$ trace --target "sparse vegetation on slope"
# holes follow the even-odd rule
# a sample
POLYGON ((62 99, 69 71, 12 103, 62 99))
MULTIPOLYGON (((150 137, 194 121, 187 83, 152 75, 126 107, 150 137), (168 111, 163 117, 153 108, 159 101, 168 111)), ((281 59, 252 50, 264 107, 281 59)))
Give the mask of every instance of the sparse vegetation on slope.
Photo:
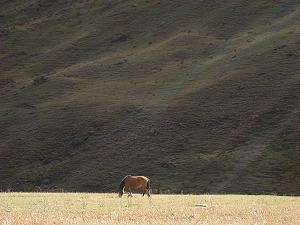
POLYGON ((300 99, 299 28, 300 6, 297 1, 251 1, 241 0, 231 1, 193 0, 157 1, 111 1, 97 0, 78 1, 15 0, 2 2, 0 8, 0 173, 1 189, 27 190, 115 191, 121 178, 127 174, 142 174, 151 178, 154 191, 162 191, 198 193, 265 193, 300 194, 300 152, 299 148, 300 120, 299 113, 300 99))

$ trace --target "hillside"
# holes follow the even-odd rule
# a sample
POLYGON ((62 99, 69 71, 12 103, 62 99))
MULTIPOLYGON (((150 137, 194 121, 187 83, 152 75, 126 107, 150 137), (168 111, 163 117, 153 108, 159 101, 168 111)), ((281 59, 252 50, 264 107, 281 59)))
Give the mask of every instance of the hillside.
POLYGON ((261 0, 257 1, 239 0, 230 1, 204 0, 176 0, 172 1, 146 0, 132 1, 110 0, 2 0, 0 7, 0 183, 2 190, 12 189, 16 191, 51 190, 84 191, 114 191, 123 176, 127 174, 141 174, 151 177, 153 191, 195 193, 257 193, 300 194, 300 60, 300 4, 295 0, 261 0))

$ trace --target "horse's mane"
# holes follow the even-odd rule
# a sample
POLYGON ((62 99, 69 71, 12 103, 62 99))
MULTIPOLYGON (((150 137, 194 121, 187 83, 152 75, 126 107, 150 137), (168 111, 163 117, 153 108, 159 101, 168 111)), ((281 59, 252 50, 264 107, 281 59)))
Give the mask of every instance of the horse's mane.
POLYGON ((124 177, 121 182, 119 187, 119 191, 122 191, 123 187, 124 189, 125 184, 125 180, 130 176, 132 175, 128 175, 124 177))

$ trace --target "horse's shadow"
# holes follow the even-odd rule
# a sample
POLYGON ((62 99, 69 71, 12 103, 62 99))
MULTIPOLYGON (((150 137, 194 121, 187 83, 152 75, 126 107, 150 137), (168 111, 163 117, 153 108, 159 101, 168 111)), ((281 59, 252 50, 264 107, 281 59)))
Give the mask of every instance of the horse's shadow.
POLYGON ((145 206, 145 205, 150 206, 148 205, 152 206, 152 197, 146 198, 147 199, 143 198, 140 199, 139 196, 135 198, 131 196, 126 197, 126 201, 125 199, 120 199, 122 207, 123 206, 128 207, 145 206), (143 199, 145 200, 140 200, 143 199))

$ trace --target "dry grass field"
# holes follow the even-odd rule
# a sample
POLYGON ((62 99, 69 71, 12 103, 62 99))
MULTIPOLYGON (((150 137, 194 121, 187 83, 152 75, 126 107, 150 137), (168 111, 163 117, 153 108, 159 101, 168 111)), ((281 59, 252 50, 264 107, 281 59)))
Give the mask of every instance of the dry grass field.
POLYGON ((119 198, 115 194, 73 193, 0 193, 0 224, 20 224, 24 225, 41 224, 181 224, 237 224, 241 225, 252 224, 286 224, 293 225, 300 224, 300 197, 269 196, 229 195, 154 195, 150 198, 143 198, 137 194, 129 201, 127 197, 119 198), (196 206, 200 204, 204 206, 196 206))

